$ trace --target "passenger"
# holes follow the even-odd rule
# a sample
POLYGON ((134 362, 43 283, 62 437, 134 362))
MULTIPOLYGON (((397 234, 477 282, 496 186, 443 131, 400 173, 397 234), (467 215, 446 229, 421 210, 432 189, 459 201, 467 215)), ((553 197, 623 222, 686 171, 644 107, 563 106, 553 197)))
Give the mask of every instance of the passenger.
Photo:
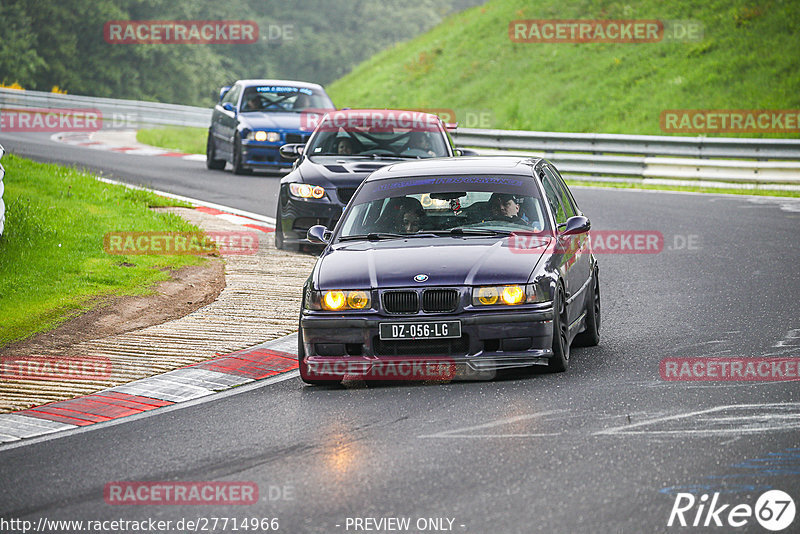
POLYGON ((387 203, 381 215, 378 219, 375 224, 376 231, 382 232, 401 233, 414 233, 420 230, 423 225, 426 215, 420 201, 412 197, 392 197, 387 203))
POLYGON ((346 137, 337 137, 335 146, 336 148, 336 153, 340 155, 352 155, 354 151, 353 148, 353 144, 350 138, 346 137))

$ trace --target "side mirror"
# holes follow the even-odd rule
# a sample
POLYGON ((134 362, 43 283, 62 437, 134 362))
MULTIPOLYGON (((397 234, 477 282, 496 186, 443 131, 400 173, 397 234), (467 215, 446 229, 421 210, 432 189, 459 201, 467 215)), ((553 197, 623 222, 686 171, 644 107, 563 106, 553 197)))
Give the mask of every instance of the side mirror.
POLYGON ((588 218, 581 216, 573 216, 568 219, 564 229, 561 233, 561 236, 582 234, 588 232, 591 228, 591 224, 588 218))
POLYGON ((325 226, 321 225, 315 225, 308 229, 307 233, 307 237, 308 241, 318 244, 327 244, 330 239, 330 233, 325 226))
POLYGON ((303 144, 287 144, 281 146, 279 150, 280 155, 285 159, 290 161, 298 159, 303 153, 305 145, 303 144))
POLYGON ((232 103, 227 102, 222 104, 222 108, 227 111, 230 112, 235 112, 235 108, 232 103))
POLYGON ((469 149, 461 148, 456 148, 455 152, 457 156, 478 156, 479 154, 477 151, 469 149))
POLYGON ((224 97, 230 90, 233 86, 225 86, 220 89, 218 100, 221 101, 224 97))

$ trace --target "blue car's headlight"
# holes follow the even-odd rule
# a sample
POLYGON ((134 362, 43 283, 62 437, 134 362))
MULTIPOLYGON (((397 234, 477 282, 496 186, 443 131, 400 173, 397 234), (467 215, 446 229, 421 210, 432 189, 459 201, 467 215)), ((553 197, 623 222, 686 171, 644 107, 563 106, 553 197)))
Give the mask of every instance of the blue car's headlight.
POLYGON ((340 311, 345 310, 358 310, 369 309, 371 304, 371 299, 369 291, 359 290, 329 290, 325 291, 311 291, 306 302, 306 308, 310 310, 340 311))
POLYGON ((249 140, 253 140, 261 142, 267 141, 268 142, 279 142, 281 137, 279 132, 266 131, 260 130, 256 130, 248 133, 246 137, 249 140))

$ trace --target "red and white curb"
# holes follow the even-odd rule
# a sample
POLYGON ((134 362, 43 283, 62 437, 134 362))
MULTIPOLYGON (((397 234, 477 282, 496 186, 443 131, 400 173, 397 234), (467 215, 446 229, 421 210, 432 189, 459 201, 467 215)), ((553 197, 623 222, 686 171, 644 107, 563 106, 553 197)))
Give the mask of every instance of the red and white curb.
POLYGON ((296 374, 288 374, 297 369, 297 334, 291 334, 278 339, 162 374, 149 377, 80 397, 39 406, 8 414, 0 414, 0 444, 13 442, 118 419, 196 399, 256 381, 284 375, 288 379, 296 374))
MULTIPOLYGON (((131 416, 159 408, 193 400, 254 381, 273 378, 285 374, 287 379, 293 376, 287 374, 297 369, 297 334, 290 334, 284 337, 172 371, 103 390, 93 394, 34 407, 8 414, 0 414, 0 445, 131 416)), ((221 218, 232 223, 264 232, 273 232, 275 220, 269 217, 191 198, 123 183, 104 178, 97 178, 101 181, 134 189, 143 189, 165 197, 180 200, 194 205, 196 210, 221 218)))
POLYGON ((144 145, 138 146, 129 146, 113 144, 108 142, 95 140, 93 137, 96 132, 60 132, 50 136, 51 140, 81 147, 135 155, 148 156, 164 156, 177 158, 194 161, 201 161, 205 162, 206 158, 204 154, 191 154, 163 149, 144 145))

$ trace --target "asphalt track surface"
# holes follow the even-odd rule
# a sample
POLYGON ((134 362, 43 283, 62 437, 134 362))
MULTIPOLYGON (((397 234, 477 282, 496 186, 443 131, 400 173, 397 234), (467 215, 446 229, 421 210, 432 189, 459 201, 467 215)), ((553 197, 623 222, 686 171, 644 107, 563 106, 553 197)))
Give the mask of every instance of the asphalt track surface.
MULTIPOLYGON (((198 402, 0 450, 0 518, 86 520, 173 520, 218 517, 279 518, 280 532, 390 532, 385 530, 354 530, 354 518, 410 517, 410 532, 419 532, 418 518, 443 518, 453 532, 767 532, 751 517, 743 528, 666 528, 677 492, 719 494, 719 504, 737 505, 753 505, 765 489, 783 489, 800 505, 800 382, 663 381, 658 370, 661 359, 671 357, 758 357, 767 355, 800 358, 800 237, 800 202, 794 200, 574 188, 579 203, 598 229, 657 230, 664 235, 664 250, 657 254, 601 254, 603 321, 600 346, 573 350, 570 370, 566 374, 502 375, 494 381, 340 387, 304 387, 298 378, 236 390, 198 402), (254 481, 260 489, 260 503, 248 506, 108 505, 102 496, 105 484, 115 481, 212 481, 254 481)), ((206 171, 203 163, 160 157, 148 158, 56 145, 42 136, 0 136, 0 141, 10 152, 46 161, 77 162, 113 178, 273 216, 277 178, 206 171)), ((800 516, 785 532, 800 532, 800 516)), ((698 506, 684 514, 691 525, 698 506)), ((234 532, 218 525, 214 532, 234 532)))

